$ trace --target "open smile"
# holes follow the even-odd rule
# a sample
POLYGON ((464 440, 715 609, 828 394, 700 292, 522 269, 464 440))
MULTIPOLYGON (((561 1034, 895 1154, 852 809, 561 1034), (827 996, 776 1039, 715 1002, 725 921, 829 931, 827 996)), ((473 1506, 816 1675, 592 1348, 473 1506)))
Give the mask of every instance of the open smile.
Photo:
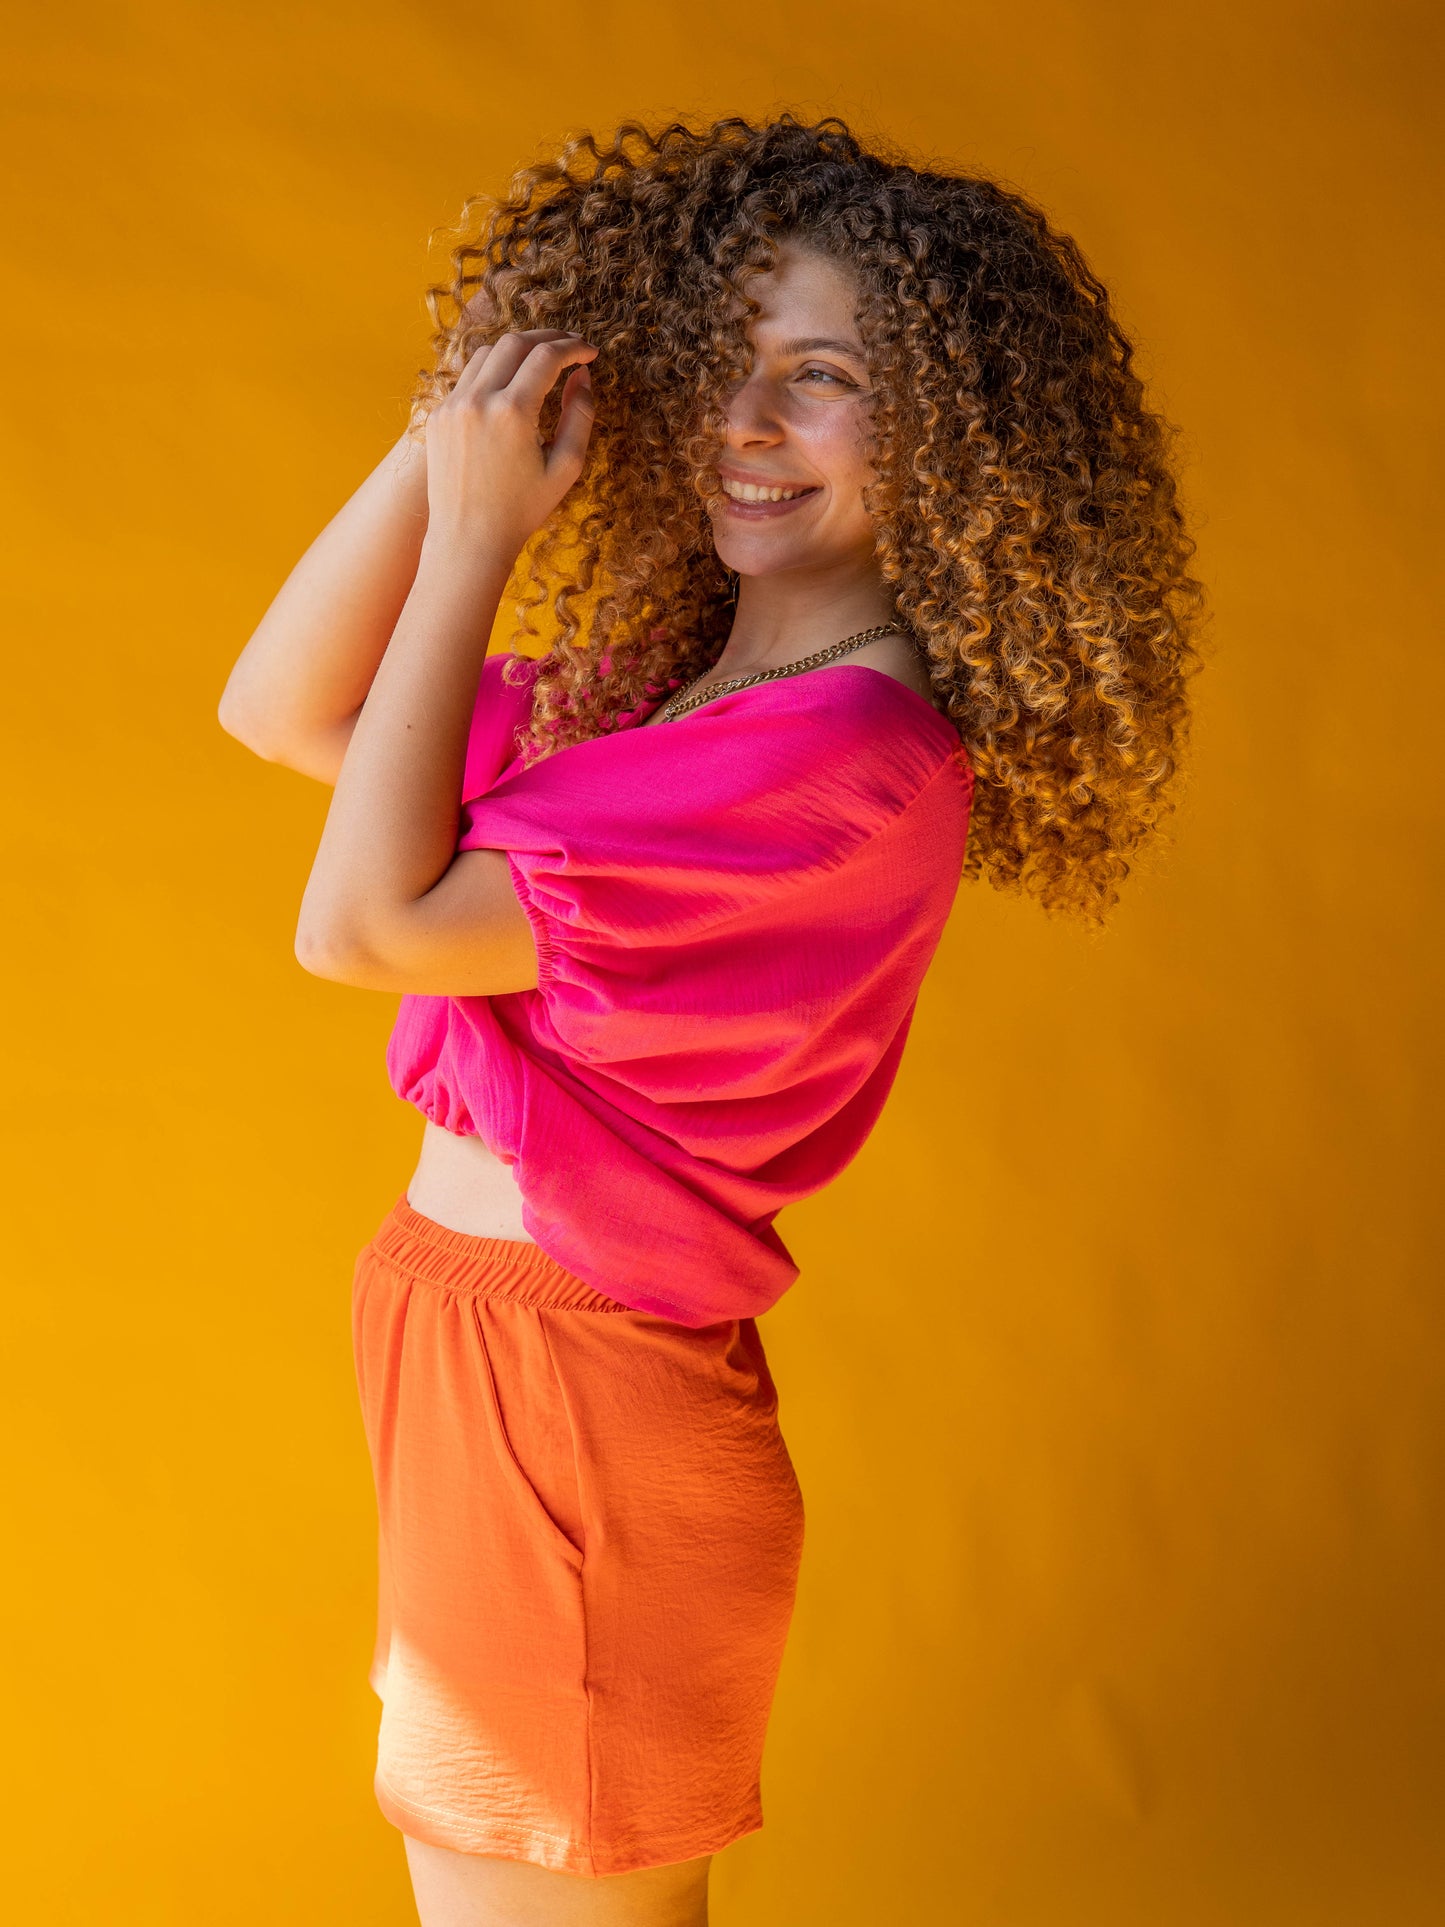
POLYGON ((725 514, 747 520, 768 519, 791 512, 803 502, 821 492, 818 486, 752 483, 723 476, 719 480, 726 500, 725 514))

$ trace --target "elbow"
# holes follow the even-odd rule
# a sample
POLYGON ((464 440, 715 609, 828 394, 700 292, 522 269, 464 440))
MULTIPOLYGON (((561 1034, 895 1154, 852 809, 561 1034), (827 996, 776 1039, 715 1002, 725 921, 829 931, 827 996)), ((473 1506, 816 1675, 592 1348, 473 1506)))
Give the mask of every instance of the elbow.
POLYGON ((303 925, 298 927, 293 948, 296 960, 307 973, 320 978, 334 980, 334 966, 329 948, 323 944, 316 933, 309 930, 303 925))
POLYGON ((359 947, 341 930, 320 925, 303 917, 298 924, 294 944, 295 959, 307 973, 325 980, 345 984, 357 984, 365 981, 363 954, 359 947))
POLYGON ((221 699, 216 714, 222 729, 263 761, 284 767, 334 786, 337 781, 358 712, 354 712, 331 728, 293 729, 283 735, 274 720, 258 716, 228 691, 221 699))
POLYGON ((303 904, 293 946, 295 958, 307 973, 327 981, 358 988, 385 990, 399 988, 398 973, 390 959, 385 943, 378 941, 375 932, 334 911, 322 913, 310 910, 303 904))
POLYGON ((257 719, 248 712, 229 684, 218 704, 217 719, 221 729, 263 760, 272 761, 277 759, 271 744, 258 725, 257 719))

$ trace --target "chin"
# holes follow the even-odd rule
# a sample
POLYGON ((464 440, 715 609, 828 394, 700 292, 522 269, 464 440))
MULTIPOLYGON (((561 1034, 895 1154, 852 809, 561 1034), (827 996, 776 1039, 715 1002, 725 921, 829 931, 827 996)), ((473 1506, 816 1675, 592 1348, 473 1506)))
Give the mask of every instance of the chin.
POLYGON ((761 578, 799 570, 815 571, 845 564, 853 558, 839 555, 834 544, 749 534, 739 535, 736 531, 714 532, 714 547, 719 559, 725 567, 741 576, 761 578))
POLYGON ((726 515, 714 519, 712 531, 715 551, 723 565, 740 576, 762 578, 793 572, 812 572, 856 568, 861 557, 874 555, 875 534, 870 521, 860 530, 800 528, 789 517, 746 525, 741 519, 726 515))
POLYGON ((803 567, 814 567, 826 559, 794 547, 784 549, 768 549, 763 546, 740 543, 715 544, 719 559, 727 569, 743 577, 761 578, 803 567))

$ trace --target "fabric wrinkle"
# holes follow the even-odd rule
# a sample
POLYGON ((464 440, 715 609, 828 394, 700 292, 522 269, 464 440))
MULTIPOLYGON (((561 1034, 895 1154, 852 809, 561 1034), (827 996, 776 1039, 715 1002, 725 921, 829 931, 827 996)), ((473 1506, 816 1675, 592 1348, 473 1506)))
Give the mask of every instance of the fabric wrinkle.
POLYGON ((469 742, 456 848, 499 848, 537 944, 537 988, 492 996, 403 996, 386 1053, 391 1088, 443 1129, 480 1138, 514 1170, 528 1234, 565 1269, 629 1306, 692 1325, 763 1313, 795 1280, 798 1268, 773 1222, 781 1208, 826 1186, 861 1149, 894 1080, 920 985, 948 917, 961 876, 973 782, 954 727, 908 686, 863 665, 841 663, 719 697, 703 715, 645 730, 633 724, 524 765, 512 737, 530 711, 532 673, 510 683, 493 655, 481 671, 469 742))
POLYGON ((733 1319, 693 1328, 610 1301, 527 1243, 457 1234, 414 1211, 402 1194, 356 1262, 353 1291, 356 1367, 378 1499, 378 1626, 371 1680, 382 1701, 375 1784, 380 1808, 403 1832, 441 1847, 525 1859, 563 1871, 601 1875, 702 1856, 761 1826, 760 1766, 767 1721, 792 1614, 804 1527, 801 1503, 758 1333, 733 1319))

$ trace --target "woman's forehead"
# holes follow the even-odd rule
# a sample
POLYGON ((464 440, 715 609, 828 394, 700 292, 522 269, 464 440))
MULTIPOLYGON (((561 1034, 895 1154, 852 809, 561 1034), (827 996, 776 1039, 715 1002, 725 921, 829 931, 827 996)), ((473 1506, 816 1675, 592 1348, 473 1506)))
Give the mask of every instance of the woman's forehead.
POLYGON ((750 328, 757 338, 770 341, 786 336, 817 345, 827 341, 834 349, 845 345, 861 350, 861 339, 857 331, 858 285, 850 271, 835 259, 795 241, 781 245, 775 266, 750 278, 746 291, 760 306, 750 328))

